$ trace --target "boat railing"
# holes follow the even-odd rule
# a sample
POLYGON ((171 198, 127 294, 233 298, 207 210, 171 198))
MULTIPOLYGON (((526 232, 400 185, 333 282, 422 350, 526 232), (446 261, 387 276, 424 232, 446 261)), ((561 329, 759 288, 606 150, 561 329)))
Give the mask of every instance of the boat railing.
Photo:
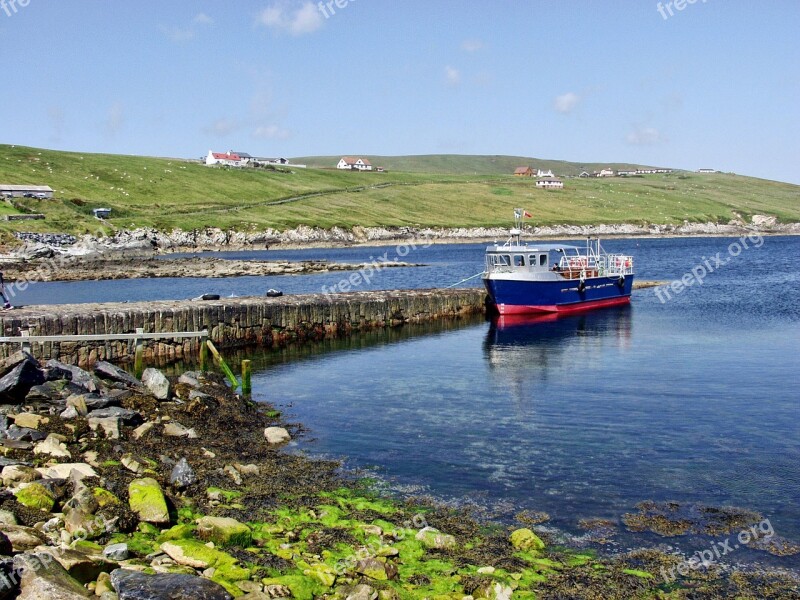
POLYGON ((616 277, 633 274, 633 260, 631 256, 623 255, 603 255, 588 254, 588 255, 567 256, 561 257, 558 270, 566 279, 588 278, 601 276, 616 277))

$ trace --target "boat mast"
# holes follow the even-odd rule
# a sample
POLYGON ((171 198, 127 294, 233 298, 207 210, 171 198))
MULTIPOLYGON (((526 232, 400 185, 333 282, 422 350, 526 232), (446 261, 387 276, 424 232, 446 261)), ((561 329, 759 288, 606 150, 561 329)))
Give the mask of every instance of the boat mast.
POLYGON ((512 239, 516 242, 516 246, 521 244, 520 238, 522 230, 522 224, 525 210, 521 208, 514 208, 514 228, 510 232, 512 239))

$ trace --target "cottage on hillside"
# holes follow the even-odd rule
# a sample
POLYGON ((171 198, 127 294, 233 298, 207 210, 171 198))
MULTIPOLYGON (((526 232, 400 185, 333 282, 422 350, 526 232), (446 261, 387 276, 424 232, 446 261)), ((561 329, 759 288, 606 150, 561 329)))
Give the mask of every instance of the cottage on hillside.
POLYGON ((564 186, 563 181, 557 178, 538 178, 536 182, 536 187, 543 189, 563 189, 564 186))
POLYGON ((517 167, 514 172, 514 176, 518 176, 531 177, 533 176, 533 171, 531 167, 517 167))
POLYGON ((220 165, 234 167, 241 167, 248 163, 248 158, 244 158, 239 154, 229 150, 227 153, 216 153, 211 150, 209 150, 206 160, 206 165, 211 166, 220 165))
POLYGON ((342 157, 337 165, 337 169, 344 170, 372 171, 373 167, 368 159, 349 157, 342 157))

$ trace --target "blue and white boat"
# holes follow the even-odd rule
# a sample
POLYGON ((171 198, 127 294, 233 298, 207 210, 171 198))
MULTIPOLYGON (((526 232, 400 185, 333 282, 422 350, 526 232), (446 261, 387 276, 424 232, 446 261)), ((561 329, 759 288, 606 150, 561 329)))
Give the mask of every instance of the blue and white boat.
POLYGON ((539 245, 520 242, 523 216, 530 216, 521 209, 515 209, 515 227, 511 230, 509 240, 503 245, 496 244, 486 247, 486 263, 483 279, 490 301, 500 315, 547 313, 566 314, 603 307, 629 303, 634 279, 633 256, 606 253, 598 240, 587 239, 585 246, 545 243, 539 245))

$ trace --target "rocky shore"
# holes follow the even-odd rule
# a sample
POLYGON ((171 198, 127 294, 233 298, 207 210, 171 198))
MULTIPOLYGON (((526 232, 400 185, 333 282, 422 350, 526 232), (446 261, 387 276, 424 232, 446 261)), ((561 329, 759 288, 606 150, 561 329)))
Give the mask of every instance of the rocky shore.
MULTIPOLYGON (((368 264, 336 263, 321 260, 292 262, 280 261, 225 260, 211 257, 167 258, 160 259, 139 257, 121 258, 113 256, 106 258, 96 256, 82 257, 63 256, 52 262, 53 254, 25 260, 7 261, 2 268, 6 278, 12 281, 19 280, 34 274, 37 281, 81 281, 150 278, 218 278, 248 276, 266 276, 323 273, 341 271, 354 271, 372 266, 368 264)), ((414 264, 396 261, 381 262, 381 268, 419 266, 414 264)))
MULTIPOLYGON (((684 557, 647 550, 629 551, 613 558, 598 558, 594 552, 565 549, 540 525, 547 515, 519 515, 519 528, 478 522, 467 514, 429 503, 404 501, 378 496, 364 483, 340 473, 336 463, 313 460, 285 451, 303 431, 301 425, 285 423, 273 407, 237 396, 217 375, 191 372, 169 378, 156 369, 147 369, 140 380, 106 362, 97 363, 91 372, 53 360, 41 364, 21 352, 0 363, 0 466, 0 598, 56 600, 95 597, 107 600, 320 598, 363 600, 414 598, 492 599, 521 598, 800 598, 798 581, 787 574, 759 570, 683 569, 684 557), (678 573, 676 581, 664 582, 663 572, 678 573)), ((717 514, 715 533, 729 530, 759 516, 717 514)), ((637 528, 652 527, 654 507, 645 507, 635 521, 637 528)))

